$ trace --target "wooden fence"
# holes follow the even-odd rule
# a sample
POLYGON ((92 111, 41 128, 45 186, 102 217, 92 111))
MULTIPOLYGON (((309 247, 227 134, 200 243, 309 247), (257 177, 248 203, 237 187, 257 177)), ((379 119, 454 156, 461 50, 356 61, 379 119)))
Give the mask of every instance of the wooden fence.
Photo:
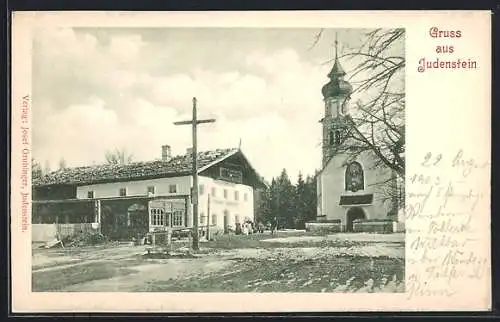
POLYGON ((79 223, 75 224, 32 224, 32 242, 46 242, 51 241, 58 237, 63 238, 81 233, 96 232, 99 224, 93 223, 79 223))

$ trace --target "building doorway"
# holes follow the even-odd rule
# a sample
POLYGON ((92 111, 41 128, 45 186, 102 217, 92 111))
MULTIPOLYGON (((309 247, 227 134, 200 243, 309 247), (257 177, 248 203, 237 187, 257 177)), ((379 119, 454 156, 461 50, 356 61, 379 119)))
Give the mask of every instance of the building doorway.
POLYGON ((353 207, 348 210, 346 216, 346 231, 349 232, 353 232, 353 221, 357 219, 366 219, 366 217, 365 213, 363 209, 359 207, 353 207))

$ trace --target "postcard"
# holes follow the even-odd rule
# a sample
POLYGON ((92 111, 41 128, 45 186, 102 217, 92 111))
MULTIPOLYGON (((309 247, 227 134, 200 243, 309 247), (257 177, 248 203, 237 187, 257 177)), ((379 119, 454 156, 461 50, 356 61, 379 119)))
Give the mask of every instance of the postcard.
POLYGON ((491 310, 490 192, 491 16, 489 11, 294 11, 238 12, 53 12, 14 12, 12 17, 11 196, 11 295, 13 312, 220 312, 483 311, 491 310))

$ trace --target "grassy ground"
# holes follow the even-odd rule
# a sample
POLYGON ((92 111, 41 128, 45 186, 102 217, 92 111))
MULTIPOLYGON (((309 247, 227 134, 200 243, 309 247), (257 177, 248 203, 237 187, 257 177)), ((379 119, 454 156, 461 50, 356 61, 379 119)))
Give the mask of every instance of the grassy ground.
POLYGON ((401 282, 404 278, 404 261, 385 258, 378 258, 374 259, 355 257, 337 257, 328 259, 310 259, 287 262, 276 260, 261 260, 257 259, 239 260, 229 269, 203 276, 194 276, 183 279, 173 279, 166 281, 156 281, 147 285, 143 291, 179 292, 201 292, 205 291, 216 292, 350 292, 359 291, 366 287, 367 292, 376 292, 388 287, 387 291, 403 291, 404 287, 401 282))
MULTIPOLYGON (((404 258, 345 256, 324 256, 316 258, 305 258, 300 256, 299 248, 355 248, 371 244, 366 241, 360 242, 332 238, 330 239, 322 238, 302 241, 291 243, 278 241, 288 237, 312 236, 308 232, 295 233, 279 234, 274 236, 257 234, 246 236, 237 236, 231 235, 221 236, 217 240, 202 244, 204 249, 213 250, 265 249, 272 252, 264 258, 242 258, 238 256, 231 259, 233 263, 230 267, 216 273, 191 275, 186 277, 160 281, 156 280, 140 287, 137 291, 186 292, 349 292, 404 292, 404 258), (278 242, 267 242, 271 238, 276 238, 278 242)), ((393 243, 397 247, 404 247, 403 243, 393 243)))

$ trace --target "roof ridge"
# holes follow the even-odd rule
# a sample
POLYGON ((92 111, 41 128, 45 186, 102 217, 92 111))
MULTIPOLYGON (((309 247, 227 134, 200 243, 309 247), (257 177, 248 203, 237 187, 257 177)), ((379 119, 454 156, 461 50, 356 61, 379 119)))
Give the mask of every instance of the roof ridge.
MULTIPOLYGON (((33 179, 33 185, 39 185, 62 184, 91 184, 97 181, 109 178, 120 179, 128 179, 152 176, 173 175, 177 173, 181 174, 191 170, 192 162, 191 164, 192 156, 187 153, 174 156, 169 161, 161 160, 138 161, 125 164, 102 164, 71 167, 54 171, 45 175, 40 178, 33 179)), ((219 162, 225 157, 239 150, 235 148, 225 148, 200 151, 197 152, 198 160, 200 169, 204 167, 211 166, 215 162, 219 162)))

